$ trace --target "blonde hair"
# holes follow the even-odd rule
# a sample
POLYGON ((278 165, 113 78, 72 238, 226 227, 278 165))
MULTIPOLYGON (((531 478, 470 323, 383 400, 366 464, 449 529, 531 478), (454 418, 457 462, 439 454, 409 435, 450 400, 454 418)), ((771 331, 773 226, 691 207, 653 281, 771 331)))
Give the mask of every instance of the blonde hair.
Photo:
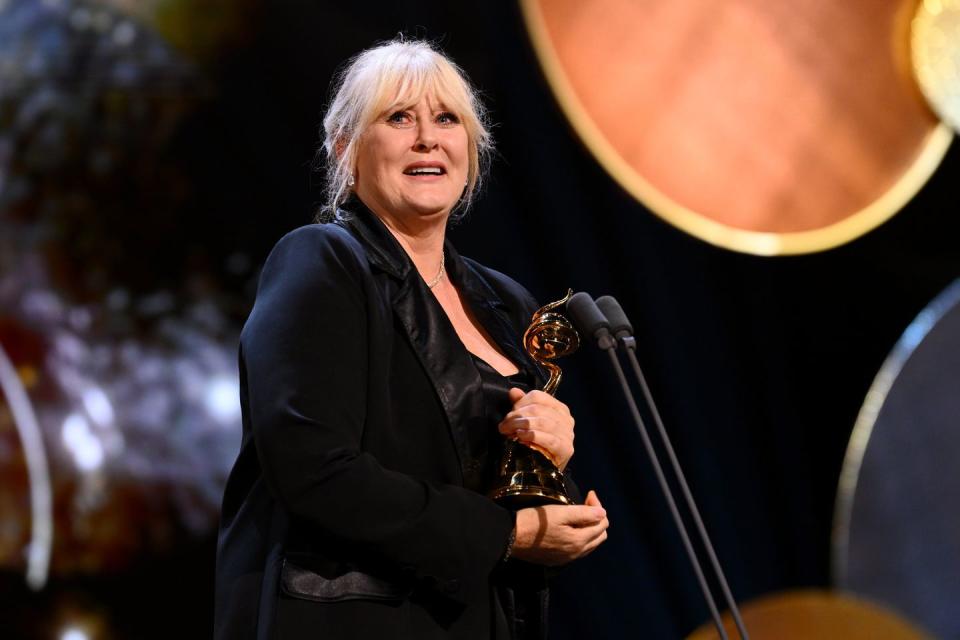
POLYGON ((322 149, 324 155, 326 203, 318 218, 333 218, 338 207, 350 196, 351 186, 350 182, 355 170, 360 136, 379 116, 390 109, 414 104, 430 91, 451 111, 457 115, 465 129, 468 140, 468 171, 467 184, 461 200, 454 208, 454 218, 466 212, 480 189, 492 149, 492 142, 486 112, 463 70, 427 41, 397 38, 366 50, 350 59, 333 83, 332 99, 323 120, 324 139, 322 149))

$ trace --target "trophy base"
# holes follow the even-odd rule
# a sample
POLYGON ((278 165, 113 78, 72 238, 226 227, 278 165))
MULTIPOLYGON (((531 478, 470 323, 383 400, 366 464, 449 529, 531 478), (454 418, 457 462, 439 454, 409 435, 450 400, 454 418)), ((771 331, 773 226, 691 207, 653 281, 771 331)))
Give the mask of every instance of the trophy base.
POLYGON ((546 456, 535 450, 514 441, 507 441, 499 478, 499 484, 489 493, 489 497, 502 506, 512 510, 551 504, 573 505, 573 501, 566 493, 562 472, 546 456))

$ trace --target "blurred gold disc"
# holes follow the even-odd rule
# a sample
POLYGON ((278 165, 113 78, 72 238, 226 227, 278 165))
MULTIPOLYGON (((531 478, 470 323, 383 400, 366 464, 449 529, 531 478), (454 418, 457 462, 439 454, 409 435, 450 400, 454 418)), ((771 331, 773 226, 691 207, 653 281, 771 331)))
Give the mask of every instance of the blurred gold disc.
POLYGON ((938 119, 918 90, 909 55, 910 31, 917 0, 820 0, 760 2, 753 0, 590 0, 523 0, 521 7, 534 50, 559 106, 591 154, 610 176, 649 210, 676 227, 714 245, 758 255, 795 254, 826 250, 858 238, 886 221, 911 200, 937 168, 954 136, 951 128, 938 119))
POLYGON ((911 28, 911 47, 913 68, 921 90, 932 108, 942 120, 956 131, 960 131, 960 0, 922 0, 918 4, 911 28))
MULTIPOLYGON (((752 640, 919 640, 931 637, 895 614, 867 601, 834 592, 810 589, 783 592, 765 596, 741 605, 741 612, 748 632, 752 640)), ((719 637, 713 623, 706 623, 692 633, 687 640, 713 640, 719 637)), ((726 613, 723 624, 731 638, 738 637, 730 615, 726 613)))

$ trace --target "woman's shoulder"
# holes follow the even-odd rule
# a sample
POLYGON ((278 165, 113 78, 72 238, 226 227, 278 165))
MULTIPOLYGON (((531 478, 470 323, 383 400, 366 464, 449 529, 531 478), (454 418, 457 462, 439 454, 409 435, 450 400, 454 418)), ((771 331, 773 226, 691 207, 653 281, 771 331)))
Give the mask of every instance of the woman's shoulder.
POLYGON ((346 230, 335 223, 305 225, 288 232, 278 240, 264 262, 260 273, 257 290, 257 302, 264 302, 276 300, 327 299, 338 292, 356 297, 361 296, 366 289, 364 282, 369 271, 369 265, 363 246, 346 230))
POLYGON ((302 226, 290 231, 280 238, 270 252, 264 264, 264 272, 277 268, 285 270, 303 268, 314 270, 318 267, 330 267, 338 270, 362 268, 366 261, 363 247, 344 227, 334 223, 315 223, 302 226))
POLYGON ((254 305, 244 329, 244 334, 256 333, 265 325, 276 325, 285 314, 310 313, 323 309, 345 315, 352 310, 362 310, 365 303, 364 271, 367 263, 363 250, 346 230, 334 224, 310 224, 292 230, 279 239, 268 256, 260 273, 254 305))
POLYGON ((278 240, 271 252, 271 255, 280 252, 303 252, 313 255, 322 255, 327 252, 339 252, 348 251, 363 256, 363 249, 358 240, 346 229, 342 225, 334 223, 313 223, 298 227, 288 232, 278 240))

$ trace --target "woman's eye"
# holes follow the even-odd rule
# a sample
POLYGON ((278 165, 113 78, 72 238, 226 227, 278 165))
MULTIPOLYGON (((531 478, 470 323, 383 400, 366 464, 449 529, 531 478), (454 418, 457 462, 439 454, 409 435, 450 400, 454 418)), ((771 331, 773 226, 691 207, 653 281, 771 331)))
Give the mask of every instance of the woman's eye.
POLYGON ((399 125, 401 126, 410 124, 411 122, 410 116, 406 112, 400 111, 393 113, 387 117, 387 122, 394 125, 399 125))
POLYGON ((460 121, 456 115, 451 112, 443 112, 437 115, 437 122, 440 124, 451 125, 458 124, 460 121))

